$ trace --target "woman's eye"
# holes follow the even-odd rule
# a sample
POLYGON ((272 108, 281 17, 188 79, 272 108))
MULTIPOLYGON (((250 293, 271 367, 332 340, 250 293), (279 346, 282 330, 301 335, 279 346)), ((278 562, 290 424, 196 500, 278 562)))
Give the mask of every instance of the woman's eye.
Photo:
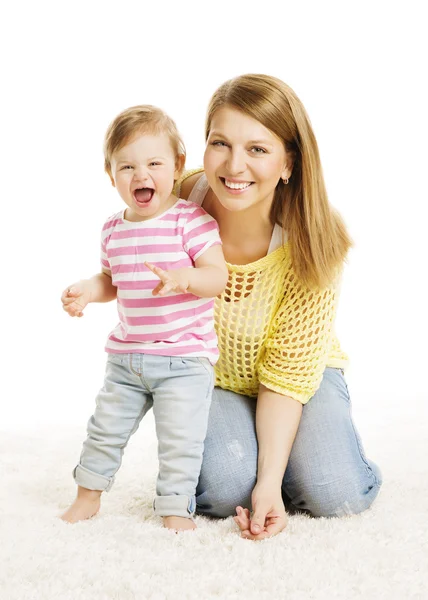
POLYGON ((216 141, 211 142, 213 143, 211 144, 216 147, 225 147, 226 145, 226 143, 225 142, 216 140, 216 141))
POLYGON ((251 148, 251 151, 256 154, 262 154, 266 153, 266 150, 260 147, 255 147, 251 148))

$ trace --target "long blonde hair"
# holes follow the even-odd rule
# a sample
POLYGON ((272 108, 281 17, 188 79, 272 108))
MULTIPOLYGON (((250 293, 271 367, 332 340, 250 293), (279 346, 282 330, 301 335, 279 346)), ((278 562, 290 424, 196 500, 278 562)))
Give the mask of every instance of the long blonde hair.
POLYGON ((288 183, 278 180, 271 211, 272 224, 277 223, 287 231, 293 268, 298 278, 311 288, 322 288, 331 283, 344 261, 352 243, 341 217, 329 203, 325 186, 317 143, 307 114, 301 102, 291 88, 280 80, 271 76, 256 74, 248 74, 226 81, 212 96, 208 109, 206 121, 206 139, 208 138, 214 113, 224 105, 237 109, 258 121, 283 141, 286 151, 293 158, 293 171, 288 183))

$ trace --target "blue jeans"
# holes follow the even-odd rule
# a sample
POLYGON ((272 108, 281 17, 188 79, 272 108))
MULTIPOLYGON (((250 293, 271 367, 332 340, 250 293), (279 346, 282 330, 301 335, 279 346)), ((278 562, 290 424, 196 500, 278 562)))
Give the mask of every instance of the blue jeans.
MULTIPOLYGON (((285 506, 291 511, 300 510, 315 516, 333 517, 359 513, 369 508, 379 492, 382 480, 379 468, 365 456, 361 441, 352 419, 349 394, 341 369, 326 368, 320 388, 303 409, 301 420, 282 483, 282 489, 285 506)), ((202 468, 196 495, 197 513, 210 516, 225 517, 234 514, 236 505, 251 508, 251 494, 256 482, 258 448, 255 429, 255 415, 256 399, 221 389, 215 388, 211 407, 202 468)))
POLYGON ((196 507, 195 492, 200 471, 213 386, 213 369, 207 358, 172 357, 130 353, 132 354, 108 354, 104 385, 97 396, 95 413, 88 422, 88 437, 84 443, 79 463, 73 471, 77 485, 88 489, 107 491, 111 488, 115 475, 121 464, 123 452, 131 435, 137 430, 140 422, 147 411, 153 407, 158 441, 159 470, 154 505, 155 513, 162 516, 173 516, 191 517, 196 507))

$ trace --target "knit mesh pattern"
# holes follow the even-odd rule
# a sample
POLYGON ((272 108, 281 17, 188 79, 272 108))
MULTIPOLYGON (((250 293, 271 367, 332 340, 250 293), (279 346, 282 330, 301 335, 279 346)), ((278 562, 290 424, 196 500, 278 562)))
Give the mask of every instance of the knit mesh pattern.
POLYGON ((285 245, 257 261, 246 265, 233 265, 228 263, 229 277, 225 291, 215 300, 215 319, 220 355, 215 368, 217 386, 250 396, 257 396, 260 383, 272 390, 295 399, 304 404, 314 395, 320 384, 326 366, 344 369, 348 360, 346 354, 342 352, 333 328, 338 296, 338 280, 326 289, 311 291, 297 278, 292 269, 289 244, 285 245))

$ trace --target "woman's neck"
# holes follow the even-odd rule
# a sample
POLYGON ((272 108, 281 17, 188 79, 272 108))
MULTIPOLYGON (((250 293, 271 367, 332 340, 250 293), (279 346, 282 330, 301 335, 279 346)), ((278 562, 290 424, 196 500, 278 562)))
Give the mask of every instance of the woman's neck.
POLYGON ((218 222, 226 261, 235 264, 248 264, 266 256, 268 252, 273 230, 269 215, 269 211, 261 205, 257 205, 246 210, 236 212, 225 209, 210 189, 204 198, 203 208, 218 222))

